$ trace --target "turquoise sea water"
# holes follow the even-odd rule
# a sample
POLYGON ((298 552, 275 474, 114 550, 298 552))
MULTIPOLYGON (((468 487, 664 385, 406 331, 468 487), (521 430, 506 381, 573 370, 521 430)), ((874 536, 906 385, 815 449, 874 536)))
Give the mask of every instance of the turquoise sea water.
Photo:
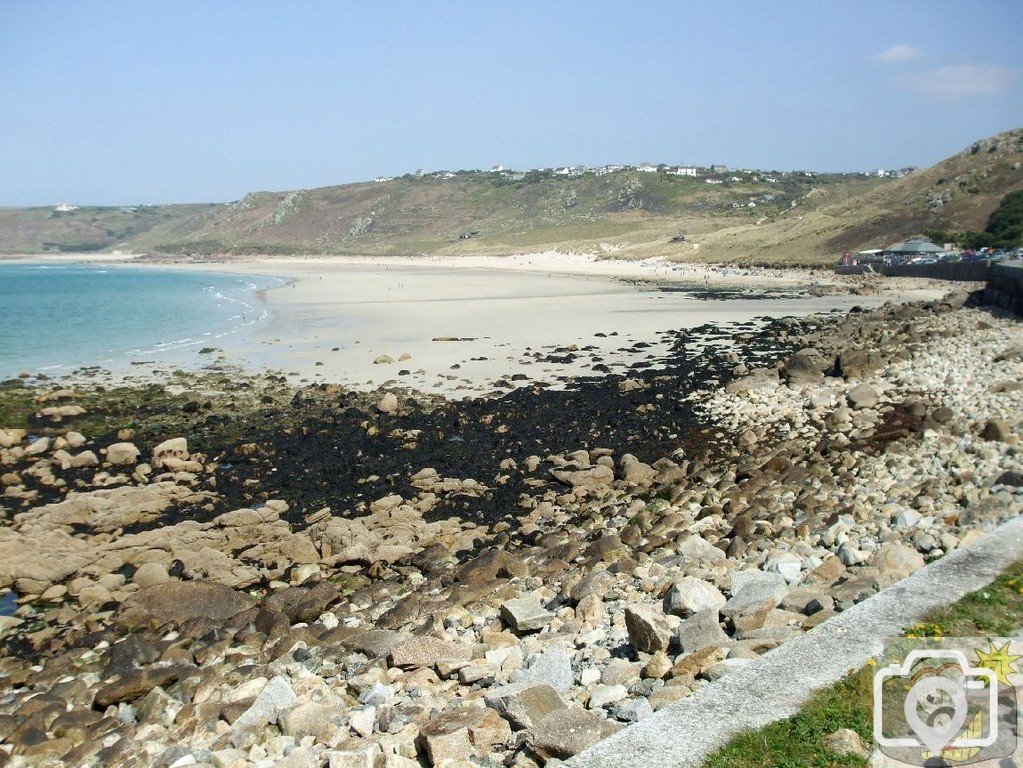
POLYGON ((134 361, 173 362, 182 352, 217 346, 217 339, 264 320, 266 313, 257 296, 259 290, 284 284, 281 279, 199 272, 86 264, 0 264, 0 379, 15 376, 24 371, 60 376, 86 364, 119 370, 134 361))

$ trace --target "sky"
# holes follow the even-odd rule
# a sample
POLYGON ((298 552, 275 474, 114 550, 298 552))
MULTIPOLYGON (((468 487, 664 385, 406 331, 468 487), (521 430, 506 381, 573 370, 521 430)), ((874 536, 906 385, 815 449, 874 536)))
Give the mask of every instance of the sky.
POLYGON ((656 162, 759 168, 848 171, 932 164, 981 138, 1023 125, 1023 2, 1019 0, 852 0, 671 1, 523 0, 342 2, 217 0, 163 2, 0 0, 0 206, 231 201, 250 191, 309 188, 424 170, 656 162))

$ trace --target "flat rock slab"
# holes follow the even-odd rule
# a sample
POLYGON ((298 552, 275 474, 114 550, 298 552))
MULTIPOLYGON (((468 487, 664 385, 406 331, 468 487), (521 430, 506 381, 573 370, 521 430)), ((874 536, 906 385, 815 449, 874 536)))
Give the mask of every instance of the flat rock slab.
POLYGON ((579 709, 567 709, 554 712, 543 718, 531 732, 531 744, 534 750, 546 759, 554 758, 563 759, 573 756, 592 746, 618 731, 621 726, 591 712, 579 709))
POLYGON ((1003 524, 971 546, 955 551, 914 573, 903 581, 858 604, 747 665, 728 674, 567 761, 574 768, 688 768, 702 765, 706 758, 740 732, 761 727, 796 714, 813 693, 842 679, 850 669, 857 669, 883 652, 884 641, 931 612, 991 583, 1006 568, 1023 558, 1023 517, 1003 524))
POLYGON ((571 656, 563 649, 559 647, 552 647, 543 652, 535 655, 529 659, 520 679, 521 682, 541 683, 549 685, 560 693, 567 693, 574 683, 574 675, 571 656))
POLYGON ((719 613, 717 609, 708 609, 697 613, 682 622, 676 633, 677 643, 684 653, 688 654, 710 646, 722 646, 729 643, 729 638, 719 624, 719 613))
POLYGON ((785 577, 778 573, 738 572, 733 575, 732 596, 722 608, 721 613, 729 617, 746 613, 772 609, 778 605, 787 593, 788 587, 785 577))
POLYGON ((414 637, 396 644, 390 651, 390 659, 392 666, 408 669, 431 667, 441 661, 469 661, 472 657, 472 647, 432 637, 414 637))
POLYGON ((517 633, 536 631, 544 628, 554 619, 555 615, 544 607, 539 598, 534 592, 515 599, 507 601, 501 605, 500 611, 502 619, 511 629, 517 633))
POLYGON ((224 621, 251 606, 251 600, 242 593, 228 586, 216 582, 198 581, 171 582, 148 587, 128 596, 122 606, 123 614, 144 620, 148 619, 157 625, 173 622, 180 624, 193 618, 206 618, 216 621, 224 621))
POLYGON ((490 690, 485 696, 486 705, 495 710, 511 723, 516 729, 531 728, 552 712, 566 708, 566 704, 551 686, 544 684, 522 683, 514 683, 490 690))
POLYGON ((298 698, 288 682, 282 676, 271 679, 256 698, 252 705, 232 724, 232 732, 240 732, 252 729, 258 729, 268 724, 276 723, 280 715, 298 702, 298 698))
POLYGON ((195 668, 182 665, 170 665, 166 666, 154 666, 131 670, 116 680, 104 686, 97 691, 95 698, 96 705, 103 708, 123 702, 129 702, 139 698, 159 686, 167 686, 190 674, 199 672, 195 668))

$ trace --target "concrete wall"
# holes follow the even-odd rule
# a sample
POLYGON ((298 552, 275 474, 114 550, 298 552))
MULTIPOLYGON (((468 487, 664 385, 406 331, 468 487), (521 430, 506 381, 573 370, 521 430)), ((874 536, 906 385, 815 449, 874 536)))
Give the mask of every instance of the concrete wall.
MULTIPOLYGON (((987 280, 991 266, 990 262, 969 262, 949 263, 948 262, 924 265, 906 265, 892 266, 874 265, 873 272, 887 276, 898 277, 918 277, 954 281, 972 281, 981 282, 987 280)), ((836 274, 866 274, 871 271, 865 264, 855 266, 840 266, 836 268, 836 274)))
POLYGON ((883 272, 886 276, 899 277, 921 277, 953 281, 983 281, 987 279, 992 265, 986 262, 967 262, 951 263, 947 262, 925 265, 907 265, 884 267, 883 272))
MULTIPOLYGON (((943 263, 927 265, 874 266, 873 273, 895 277, 921 277, 952 281, 987 282, 981 300, 982 305, 997 306, 1023 316, 1023 260, 1002 263, 978 262, 943 263)), ((836 274, 866 274, 871 271, 866 265, 836 267, 836 274)))
POLYGON ((988 277, 988 282, 983 294, 983 304, 997 306, 1011 311, 1018 315, 1023 315, 1023 262, 1016 261, 1008 263, 994 265, 988 277))

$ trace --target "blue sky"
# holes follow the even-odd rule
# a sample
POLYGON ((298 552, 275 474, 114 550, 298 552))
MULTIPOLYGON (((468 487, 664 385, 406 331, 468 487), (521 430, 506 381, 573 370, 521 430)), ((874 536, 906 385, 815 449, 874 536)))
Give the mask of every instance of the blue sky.
POLYGON ((987 135, 1023 126, 1023 4, 1020 0, 814 1, 532 2, 414 2, 108 1, 70 2, 0 0, 0 205, 75 203, 111 204, 233 200, 252 190, 321 186, 427 169, 608 163, 677 162, 782 169, 848 170, 930 164, 987 135))

